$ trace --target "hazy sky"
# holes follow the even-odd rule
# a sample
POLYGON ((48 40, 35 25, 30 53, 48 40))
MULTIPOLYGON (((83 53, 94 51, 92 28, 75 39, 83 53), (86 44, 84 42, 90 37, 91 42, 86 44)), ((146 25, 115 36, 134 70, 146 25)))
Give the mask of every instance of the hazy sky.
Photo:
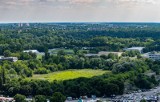
POLYGON ((0 0, 0 22, 160 22, 160 0, 0 0))

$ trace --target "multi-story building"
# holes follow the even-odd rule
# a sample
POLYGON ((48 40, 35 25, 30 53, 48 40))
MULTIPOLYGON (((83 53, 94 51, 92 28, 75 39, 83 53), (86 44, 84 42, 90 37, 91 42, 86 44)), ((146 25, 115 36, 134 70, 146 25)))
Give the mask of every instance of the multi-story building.
POLYGON ((149 52, 145 54, 144 53, 144 57, 154 60, 160 60, 160 52, 149 52))

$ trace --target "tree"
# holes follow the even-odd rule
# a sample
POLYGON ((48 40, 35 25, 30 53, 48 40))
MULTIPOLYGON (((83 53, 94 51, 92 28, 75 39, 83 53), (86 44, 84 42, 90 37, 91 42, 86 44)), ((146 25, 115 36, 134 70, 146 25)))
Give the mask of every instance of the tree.
POLYGON ((3 84, 2 71, 2 67, 0 65, 0 88, 2 88, 3 84))
POLYGON ((46 97, 43 95, 36 95, 35 98, 35 102, 46 102, 46 97))
POLYGON ((39 68, 34 71, 35 74, 48 74, 48 70, 47 69, 42 67, 43 68, 39 68))
POLYGON ((2 67, 1 77, 2 81, 2 84, 5 84, 6 82, 6 78, 5 73, 6 75, 5 70, 5 69, 6 68, 2 67))
POLYGON ((139 102, 146 102, 146 100, 144 99, 139 102))
POLYGON ((45 58, 44 56, 45 60, 48 60, 50 56, 50 52, 49 54, 48 49, 46 49, 45 52, 45 58))
POLYGON ((118 59, 118 55, 111 53, 109 53, 108 56, 108 58, 113 59, 118 59))
POLYGON ((58 51, 57 55, 60 56, 62 56, 66 55, 65 51, 63 50, 59 50, 61 51, 58 51))
POLYGON ((153 82, 151 82, 151 78, 148 77, 148 76, 141 74, 140 73, 134 81, 135 85, 139 88, 144 89, 149 89, 153 87, 153 82))
POLYGON ((78 48, 74 48, 74 50, 73 48, 74 54, 78 54, 76 53, 80 50, 78 48))
POLYGON ((11 56, 11 52, 9 50, 5 50, 3 53, 4 57, 8 57, 11 56))
POLYGON ((160 73, 160 65, 156 64, 152 66, 151 68, 158 76, 160 73))
POLYGON ((101 100, 97 100, 96 102, 103 102, 101 100))
POLYGON ((65 102, 66 98, 64 95, 59 92, 55 92, 52 97, 51 100, 51 102, 65 102))
POLYGON ((15 101, 18 102, 25 102, 25 98, 27 98, 25 96, 20 94, 16 94, 14 97, 15 101))
POLYGON ((27 96, 31 95, 32 89, 29 85, 22 85, 20 89, 20 93, 27 96))

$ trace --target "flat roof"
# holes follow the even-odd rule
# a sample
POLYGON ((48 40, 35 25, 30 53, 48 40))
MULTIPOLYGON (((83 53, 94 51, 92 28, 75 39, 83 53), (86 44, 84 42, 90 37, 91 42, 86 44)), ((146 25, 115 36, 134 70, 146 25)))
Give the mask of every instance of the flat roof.
POLYGON ((130 48, 125 48, 128 49, 133 50, 131 49, 136 50, 134 49, 138 50, 141 50, 146 47, 132 47, 130 48))

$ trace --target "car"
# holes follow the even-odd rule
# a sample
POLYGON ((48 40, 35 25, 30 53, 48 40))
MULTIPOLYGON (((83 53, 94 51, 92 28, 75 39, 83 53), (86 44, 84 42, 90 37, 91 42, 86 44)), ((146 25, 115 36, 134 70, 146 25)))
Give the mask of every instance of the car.
POLYGON ((88 99, 88 97, 86 96, 80 96, 81 99, 88 99))
POLYGON ((68 102, 69 101, 72 101, 74 99, 71 97, 67 97, 68 102))

